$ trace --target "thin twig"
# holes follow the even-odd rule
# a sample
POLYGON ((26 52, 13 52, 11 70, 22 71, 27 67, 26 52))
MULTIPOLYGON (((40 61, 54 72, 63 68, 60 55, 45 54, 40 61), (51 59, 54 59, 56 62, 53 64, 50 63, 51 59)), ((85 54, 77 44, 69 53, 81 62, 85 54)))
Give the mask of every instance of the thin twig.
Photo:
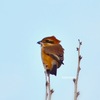
POLYGON ((50 83, 50 74, 48 74, 48 100, 51 100, 51 94, 50 83))
POLYGON ((45 71, 45 76, 46 84, 45 82, 46 87, 45 98, 45 100, 51 100, 51 97, 54 91, 54 90, 50 88, 50 73, 47 73, 47 71, 45 71))
POLYGON ((46 84, 45 82, 46 89, 45 96, 45 100, 47 100, 48 95, 47 90, 47 84, 48 86, 47 77, 47 72, 45 70, 44 74, 45 72, 45 76, 46 84))
POLYGON ((82 58, 80 54, 80 48, 82 44, 82 41, 81 43, 79 39, 78 42, 79 40, 79 47, 77 48, 78 54, 78 64, 77 71, 76 78, 73 79, 74 85, 74 100, 78 100, 77 99, 80 94, 80 92, 78 90, 78 85, 79 73, 81 69, 80 66, 80 62, 82 58))

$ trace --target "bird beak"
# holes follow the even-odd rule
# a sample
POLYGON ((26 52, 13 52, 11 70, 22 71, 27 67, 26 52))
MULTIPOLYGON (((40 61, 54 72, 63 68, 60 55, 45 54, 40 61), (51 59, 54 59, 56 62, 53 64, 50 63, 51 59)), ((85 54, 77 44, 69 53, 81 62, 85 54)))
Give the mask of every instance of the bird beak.
POLYGON ((41 44, 41 41, 36 42, 39 44, 41 44))

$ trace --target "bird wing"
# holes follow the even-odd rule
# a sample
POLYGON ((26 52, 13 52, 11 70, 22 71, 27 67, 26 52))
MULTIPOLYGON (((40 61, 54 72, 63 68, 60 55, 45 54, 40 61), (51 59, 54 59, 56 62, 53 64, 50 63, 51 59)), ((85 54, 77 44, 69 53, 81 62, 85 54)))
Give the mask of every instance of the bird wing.
POLYGON ((63 58, 64 51, 63 47, 59 44, 55 44, 51 46, 48 46, 44 47, 44 52, 50 56, 57 61, 60 65, 63 64, 65 63, 63 63, 64 57, 63 58))

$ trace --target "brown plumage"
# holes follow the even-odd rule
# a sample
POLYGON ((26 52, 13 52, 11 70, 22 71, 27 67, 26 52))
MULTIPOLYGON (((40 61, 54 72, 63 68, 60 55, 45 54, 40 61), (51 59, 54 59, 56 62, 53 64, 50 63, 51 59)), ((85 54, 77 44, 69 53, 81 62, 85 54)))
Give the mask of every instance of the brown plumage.
POLYGON ((63 63, 64 57, 64 51, 63 47, 58 43, 60 43, 60 39, 59 41, 55 36, 52 36, 44 38, 42 40, 37 43, 40 44, 41 44, 41 54, 42 60, 44 67, 48 73, 53 74, 51 75, 56 75, 57 73, 57 68, 58 68, 62 65, 60 64, 65 64, 63 63))

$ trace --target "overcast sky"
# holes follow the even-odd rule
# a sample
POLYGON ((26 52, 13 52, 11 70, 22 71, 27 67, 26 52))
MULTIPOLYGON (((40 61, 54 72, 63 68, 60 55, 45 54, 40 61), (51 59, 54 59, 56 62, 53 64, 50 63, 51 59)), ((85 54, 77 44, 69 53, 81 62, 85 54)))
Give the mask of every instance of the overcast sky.
POLYGON ((40 51, 41 49, 37 42, 38 41, 45 37, 55 35, 60 41, 61 39, 61 44, 65 50, 65 55, 64 64, 58 70, 57 76, 51 76, 51 87, 55 90, 52 96, 52 100, 73 100, 74 89, 74 85, 72 79, 76 76, 77 62, 77 53, 76 48, 78 45, 78 38, 83 42, 81 49, 81 54, 83 58, 81 64, 81 69, 78 88, 81 94, 79 97, 79 100, 100 100, 100 43, 100 0, 1 0, 0 3, 0 100, 44 100, 45 96, 45 80, 44 71, 41 59, 41 55, 40 51))

